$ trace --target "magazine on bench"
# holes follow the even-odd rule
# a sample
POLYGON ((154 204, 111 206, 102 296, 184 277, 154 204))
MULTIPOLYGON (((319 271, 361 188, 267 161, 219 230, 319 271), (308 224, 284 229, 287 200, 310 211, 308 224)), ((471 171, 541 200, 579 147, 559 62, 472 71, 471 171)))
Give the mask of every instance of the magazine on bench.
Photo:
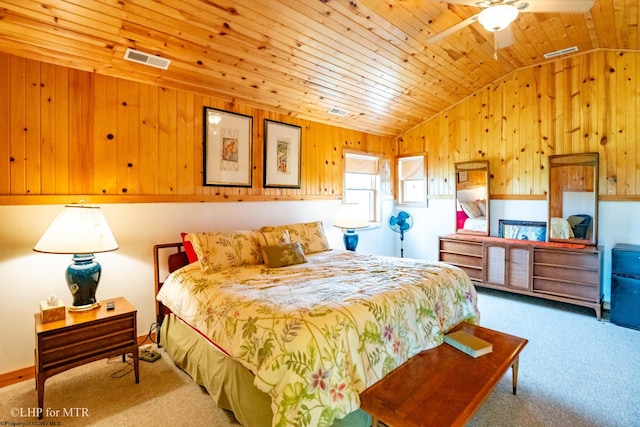
POLYGON ((469 355, 475 358, 488 353, 492 352, 492 344, 465 331, 461 330, 447 334, 444 338, 444 342, 469 355))

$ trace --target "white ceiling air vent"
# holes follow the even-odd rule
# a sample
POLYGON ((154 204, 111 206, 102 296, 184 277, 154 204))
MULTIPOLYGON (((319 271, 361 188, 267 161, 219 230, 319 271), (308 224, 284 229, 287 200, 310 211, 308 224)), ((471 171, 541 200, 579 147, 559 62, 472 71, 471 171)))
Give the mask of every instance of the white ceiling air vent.
POLYGON ((578 50, 577 46, 573 46, 573 47, 566 48, 558 50, 553 52, 545 53, 543 56, 548 59, 574 52, 577 52, 578 50))
POLYGON ((169 66, 171 62, 170 60, 145 53, 138 51, 133 49, 127 48, 125 54, 124 59, 131 61, 166 70, 169 66))
POLYGON ((342 117, 343 117, 350 113, 349 112, 343 109, 341 109, 337 107, 333 107, 327 111, 329 112, 327 113, 334 115, 336 115, 342 117))

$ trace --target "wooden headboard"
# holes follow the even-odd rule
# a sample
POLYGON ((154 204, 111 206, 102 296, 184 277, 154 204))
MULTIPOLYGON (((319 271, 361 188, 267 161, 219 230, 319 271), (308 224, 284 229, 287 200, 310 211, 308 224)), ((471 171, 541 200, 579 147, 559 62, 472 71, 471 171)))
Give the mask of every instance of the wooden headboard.
MULTIPOLYGON (((154 298, 157 294, 164 283, 164 277, 160 278, 161 270, 161 251, 164 257, 167 249, 175 249, 167 256, 167 268, 169 273, 170 273, 188 264, 188 259, 182 242, 178 242, 176 243, 160 244, 154 246, 154 262, 155 284, 155 289, 154 298)), ((165 313, 165 308, 162 303, 156 300, 156 317, 158 324, 161 324, 165 313)))

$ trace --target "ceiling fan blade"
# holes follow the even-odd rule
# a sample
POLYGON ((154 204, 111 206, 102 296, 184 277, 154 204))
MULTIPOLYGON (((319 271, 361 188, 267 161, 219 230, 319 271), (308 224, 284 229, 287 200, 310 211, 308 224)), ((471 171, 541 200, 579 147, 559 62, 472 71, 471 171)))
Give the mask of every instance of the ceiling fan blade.
POLYGON ((450 27, 445 30, 430 37, 425 40, 426 43, 434 43, 472 24, 477 21, 478 17, 478 13, 450 27))
POLYGON ((555 0, 531 0, 527 1, 518 1, 515 5, 521 12, 544 13, 584 13, 590 10, 593 6, 595 0, 565 0, 561 1, 555 0), (525 3, 527 3, 528 7, 524 7, 525 3))
MULTIPOLYGON (((513 4, 518 8, 520 12, 545 13, 584 13, 591 9, 595 0, 565 0, 561 1, 553 0, 531 0, 527 1, 517 1, 513 4)), ((472 24, 478 20, 479 13, 478 13, 426 39, 426 43, 435 43, 464 28, 472 24)), ((512 28, 508 27, 503 30, 495 34, 498 49, 510 46, 514 40, 512 28)), ((449 0, 448 3, 480 7, 480 2, 476 0, 449 0)), ((496 5, 502 2, 495 1, 496 5)), ((504 3, 508 3, 508 0, 504 0, 504 3)))
POLYGON ((511 25, 502 30, 495 33, 497 45, 499 49, 505 48, 513 44, 514 40, 513 30, 511 25))

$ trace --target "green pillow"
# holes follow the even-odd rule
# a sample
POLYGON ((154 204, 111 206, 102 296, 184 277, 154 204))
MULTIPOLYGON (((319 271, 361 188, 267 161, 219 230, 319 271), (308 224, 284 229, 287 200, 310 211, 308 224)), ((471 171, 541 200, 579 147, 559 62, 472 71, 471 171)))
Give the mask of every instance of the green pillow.
POLYGON ((298 242, 293 243, 288 243, 269 246, 263 246, 263 257, 269 268, 276 268, 305 263, 308 262, 303 252, 302 245, 298 242))

